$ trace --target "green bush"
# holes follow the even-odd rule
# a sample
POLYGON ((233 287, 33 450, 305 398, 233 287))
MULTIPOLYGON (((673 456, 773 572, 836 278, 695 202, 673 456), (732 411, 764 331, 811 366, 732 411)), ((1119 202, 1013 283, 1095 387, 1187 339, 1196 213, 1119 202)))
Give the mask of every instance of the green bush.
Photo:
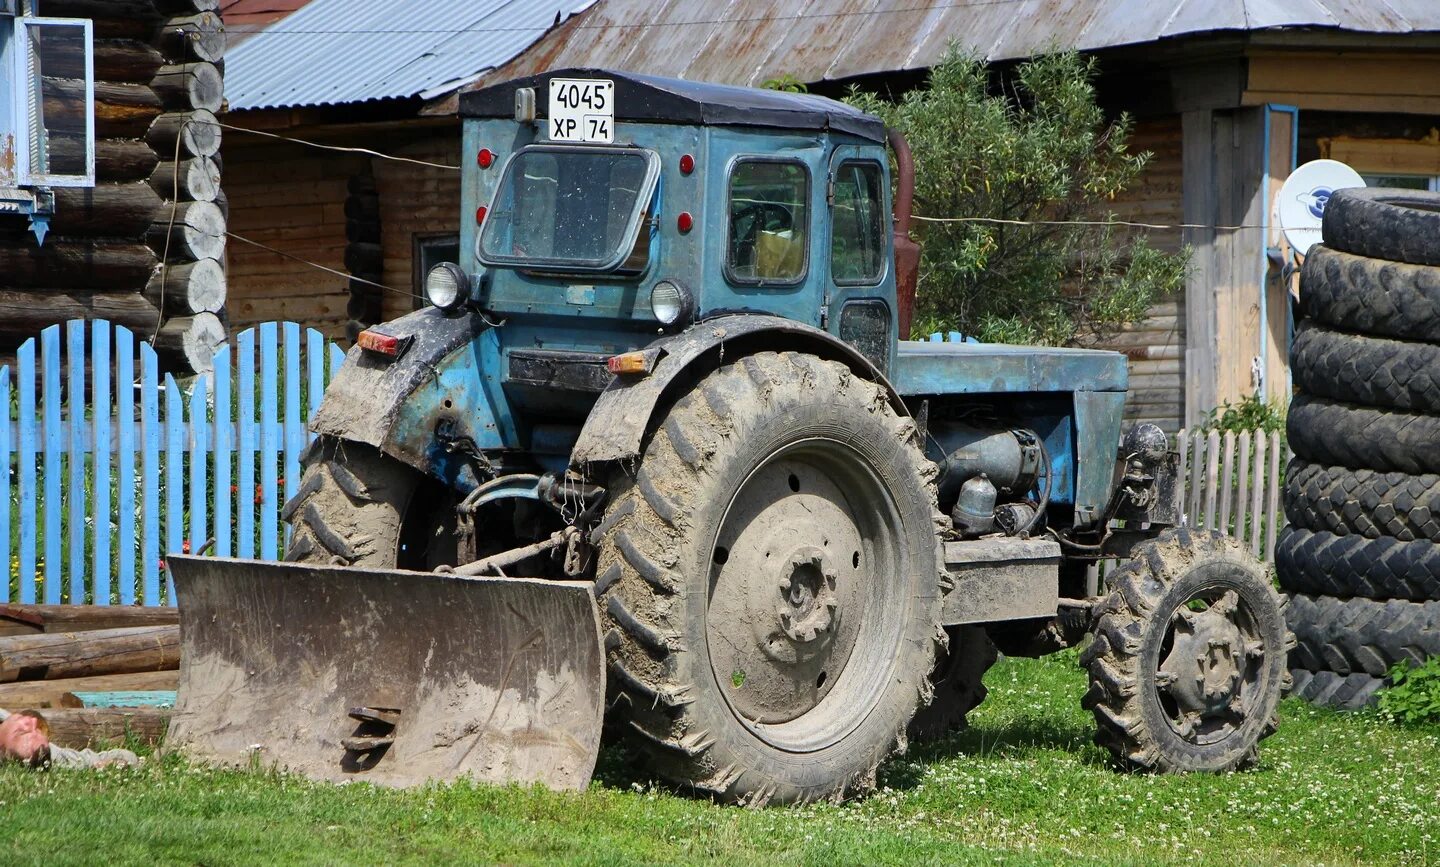
POLYGON ((1284 435, 1286 423, 1286 407, 1278 402, 1267 402, 1257 394, 1252 394, 1234 405, 1227 401, 1209 411, 1200 428, 1206 432, 1212 431, 1241 433, 1259 429, 1269 433, 1277 432, 1284 435))
POLYGON ((923 250, 913 333, 957 330, 989 342, 1070 344, 1100 337, 1144 316, 1152 303, 1183 288, 1188 253, 1170 254, 1150 247, 1143 234, 1116 224, 1109 203, 1137 181, 1150 156, 1129 152, 1130 119, 1109 120, 1095 99, 1095 62, 1070 51, 1038 57, 1003 75, 953 47, 931 71, 927 85, 912 90, 896 103, 855 89, 848 100, 906 134, 915 158, 915 209, 922 217, 963 219, 949 222, 920 221, 914 230, 923 250))
POLYGON ((1379 705, 1382 712, 1394 720, 1407 725, 1440 725, 1440 657, 1431 657, 1422 664, 1399 663, 1387 673, 1392 685, 1380 690, 1379 705))

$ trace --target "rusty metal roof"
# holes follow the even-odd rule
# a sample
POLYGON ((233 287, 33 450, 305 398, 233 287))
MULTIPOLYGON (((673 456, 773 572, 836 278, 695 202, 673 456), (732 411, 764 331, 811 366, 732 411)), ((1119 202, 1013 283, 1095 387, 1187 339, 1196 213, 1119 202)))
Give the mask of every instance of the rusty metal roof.
POLYGON ((842 79, 865 74, 928 68, 941 57, 951 40, 992 61, 1027 57, 1058 46, 1093 50, 1215 31, 1250 31, 1280 28, 1319 28, 1372 33, 1440 32, 1440 0, 720 0, 604 0, 534 44, 514 61, 477 83, 533 74, 558 66, 602 67, 689 79, 755 86, 783 74, 808 82, 842 79))
POLYGON ((510 60, 564 19, 588 7, 595 0, 427 0, 423 3, 397 3, 392 0, 311 0, 276 23, 254 33, 226 54, 225 93, 231 110, 346 104, 378 99, 439 96, 510 60))

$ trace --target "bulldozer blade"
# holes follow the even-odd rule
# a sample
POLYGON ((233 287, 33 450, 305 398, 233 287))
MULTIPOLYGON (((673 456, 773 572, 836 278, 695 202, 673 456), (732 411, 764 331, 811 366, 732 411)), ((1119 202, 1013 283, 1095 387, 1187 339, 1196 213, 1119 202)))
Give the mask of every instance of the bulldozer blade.
POLYGON ((520 578, 481 578, 392 570, 176 556, 167 559, 178 595, 182 644, 178 698, 166 742, 193 759, 225 764, 275 766, 322 781, 362 780, 399 787, 466 776, 485 782, 538 782, 552 788, 579 789, 589 782, 598 752, 604 706, 604 651, 592 584, 520 578))

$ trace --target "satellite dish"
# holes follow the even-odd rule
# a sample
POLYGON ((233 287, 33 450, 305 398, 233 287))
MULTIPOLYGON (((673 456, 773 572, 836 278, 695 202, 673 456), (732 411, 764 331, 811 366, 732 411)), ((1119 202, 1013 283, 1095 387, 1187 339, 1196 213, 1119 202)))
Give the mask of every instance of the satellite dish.
POLYGON ((1276 216, 1287 241, 1297 253, 1306 254, 1313 245, 1322 242, 1321 229, 1324 207, 1335 190, 1367 186, 1359 173, 1344 163, 1329 158, 1309 162, 1297 168, 1288 178, 1277 195, 1276 216))

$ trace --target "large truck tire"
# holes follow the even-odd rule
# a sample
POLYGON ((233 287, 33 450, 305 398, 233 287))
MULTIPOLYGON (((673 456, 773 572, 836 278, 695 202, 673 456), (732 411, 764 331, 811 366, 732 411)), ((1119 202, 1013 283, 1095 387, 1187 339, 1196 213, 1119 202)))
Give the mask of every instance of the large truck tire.
POLYGON ((1357 535, 1372 539, 1388 537, 1404 541, 1426 540, 1440 543, 1440 474, 1413 475, 1312 463, 1296 458, 1287 467, 1283 498, 1285 514, 1290 524, 1304 529, 1329 532, 1340 536, 1357 535))
POLYGON ((1322 236, 1326 245, 1358 255, 1418 265, 1440 265, 1440 245, 1435 240, 1440 237, 1440 193, 1390 188, 1352 188, 1336 190, 1326 203, 1322 225, 1322 236))
POLYGON ((1294 398, 1288 411, 1287 426, 1288 441, 1295 454, 1311 462, 1405 473, 1415 475, 1440 472, 1440 417, 1365 407, 1302 394, 1294 398))
POLYGON ((1302 699, 1314 705, 1341 710, 1359 710, 1374 705, 1378 699, 1378 692, 1386 683, 1385 679, 1359 673, 1344 675, 1329 671, 1312 671, 1304 669, 1292 668, 1291 673, 1294 685, 1290 696, 1302 699))
POLYGON ((293 528, 284 556, 285 561, 380 568, 408 566, 402 544, 402 528, 420 477, 414 470, 365 444, 321 436, 301 455, 302 479, 295 495, 282 507, 281 518, 293 528))
POLYGON ((1440 602, 1382 601, 1366 599, 1294 594, 1289 607, 1289 625, 1296 635, 1297 645, 1291 656, 1291 666, 1314 671, 1332 671, 1342 675, 1361 673, 1382 678, 1398 662, 1422 663, 1427 657, 1440 655, 1440 602))
POLYGON ((909 737, 916 742, 938 739, 966 728, 968 713, 980 705, 989 693, 982 678, 998 659, 998 651, 983 627, 973 626, 946 627, 948 642, 931 674, 934 696, 930 704, 919 709, 909 726, 909 737))
POLYGON ((894 413, 881 387, 852 374, 845 366, 804 354, 767 352, 735 359, 704 378, 676 401, 650 435, 637 467, 618 469, 608 486, 612 501, 592 536, 598 546, 597 587, 607 622, 611 680, 630 735, 659 775, 726 801, 753 805, 841 799, 871 789, 881 760, 905 748, 907 724, 932 694, 928 678, 946 634, 939 626, 943 563, 940 532, 947 524, 936 508, 936 467, 924 457, 915 423, 894 413))
POLYGON ((1440 412, 1440 346, 1349 334, 1306 321, 1298 330, 1291 352, 1292 371, 1296 385, 1310 394, 1375 407, 1387 407, 1410 411, 1433 413, 1440 412))
POLYGON ((1301 304, 1309 317, 1339 328, 1392 338, 1440 342, 1440 270, 1430 266, 1411 265, 1347 253, 1322 245, 1312 247, 1302 268, 1300 287, 1301 304))
POLYGON ((1353 596, 1374 599, 1404 599, 1420 601, 1440 599, 1440 546, 1430 541, 1402 541, 1391 538, 1371 539, 1356 535, 1343 536, 1287 526, 1278 535, 1275 551, 1275 567, 1281 588, 1289 592, 1347 597, 1353 596))
POLYGON ((1286 627, 1283 600, 1271 585, 1265 568, 1236 541, 1217 533, 1181 529, 1170 530, 1135 547, 1130 560, 1105 578, 1112 591, 1097 608, 1093 641, 1081 652, 1080 661, 1089 671, 1089 688, 1084 701, 1098 723, 1096 742, 1108 748, 1123 767, 1157 772, 1228 771, 1252 765, 1258 757, 1258 743, 1276 729, 1278 701, 1289 685, 1286 656, 1294 640, 1286 627))

